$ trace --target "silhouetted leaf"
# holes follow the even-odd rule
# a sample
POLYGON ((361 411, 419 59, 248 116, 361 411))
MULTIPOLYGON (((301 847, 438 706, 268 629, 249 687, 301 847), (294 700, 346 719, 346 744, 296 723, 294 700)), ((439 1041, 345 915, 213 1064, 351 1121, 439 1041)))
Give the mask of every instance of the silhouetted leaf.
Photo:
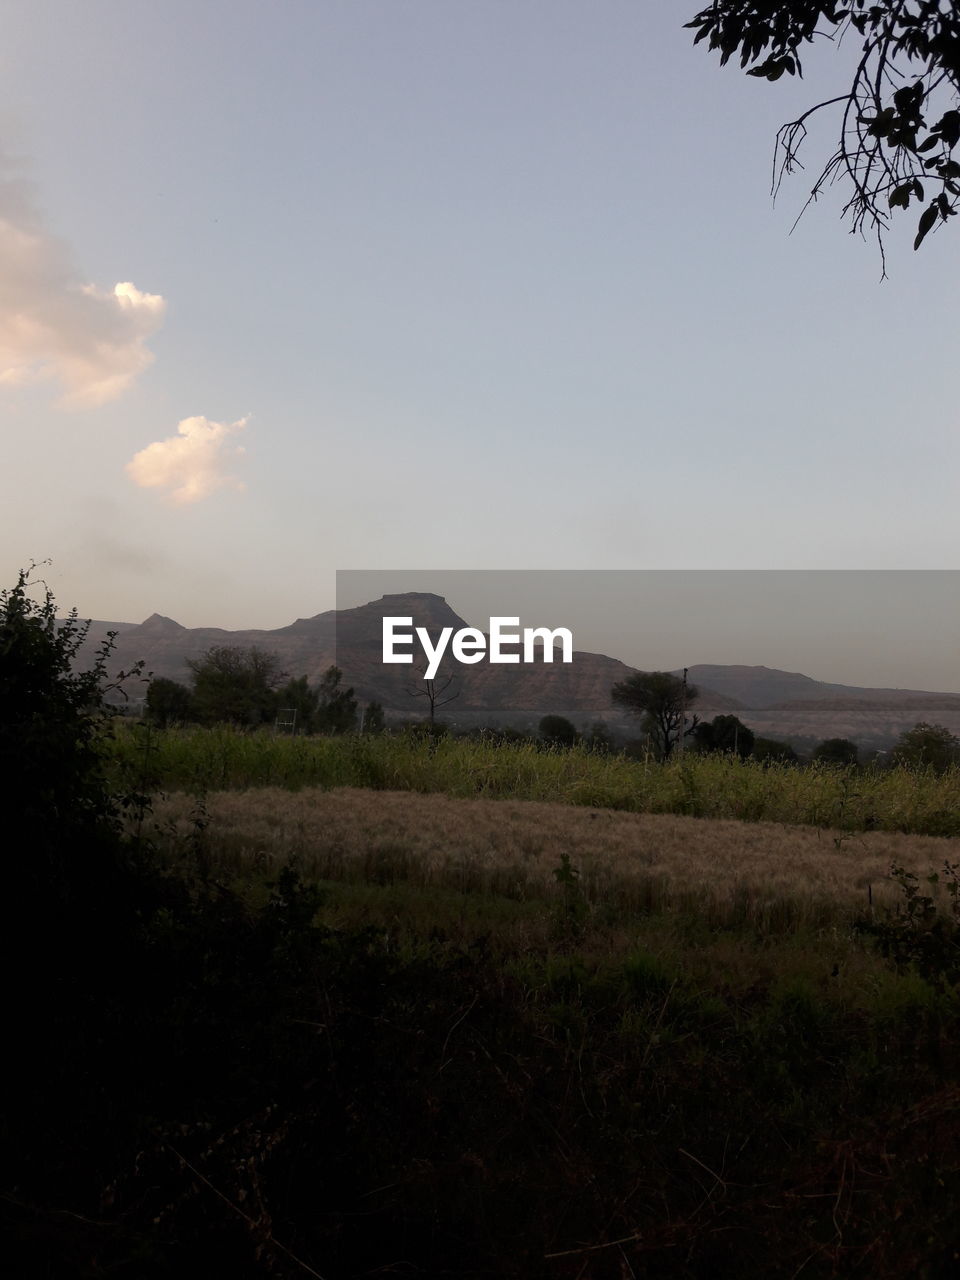
POLYGON ((918 225, 918 232, 914 242, 914 250, 917 250, 936 220, 938 213, 938 209, 936 204, 931 204, 923 213, 920 218, 918 225))
POLYGON ((941 118, 936 127, 943 140, 949 147, 953 147, 960 139, 960 112, 952 110, 945 113, 941 118))

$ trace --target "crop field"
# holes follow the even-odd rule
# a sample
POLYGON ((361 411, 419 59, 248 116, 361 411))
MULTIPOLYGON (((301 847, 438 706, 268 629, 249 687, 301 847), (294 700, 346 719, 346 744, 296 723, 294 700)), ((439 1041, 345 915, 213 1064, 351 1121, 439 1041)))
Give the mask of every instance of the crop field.
POLYGON ((406 735, 290 738, 267 732, 246 733, 225 728, 153 730, 120 724, 115 738, 106 745, 114 770, 163 790, 201 792, 268 787, 291 789, 348 787, 560 803, 594 809, 806 825, 849 832, 882 830, 948 837, 960 836, 960 767, 943 773, 905 768, 849 770, 826 766, 798 767, 692 754, 666 764, 637 762, 615 754, 597 754, 583 749, 543 750, 531 744, 499 745, 468 739, 443 739, 434 744, 406 735))
MULTIPOLYGON (((137 1118, 126 1171, 111 1187, 141 1253, 171 1267, 257 1275, 251 1256, 271 1274, 508 1276, 518 1280, 626 1280, 630 1277, 837 1277, 953 1274, 960 1245, 955 1209, 960 1190, 960 933, 953 867, 960 859, 960 774, 773 766, 691 755, 667 766, 584 752, 395 736, 298 739, 217 729, 162 732, 121 724, 104 745, 111 780, 151 801, 127 808, 127 831, 156 881, 159 902, 125 968, 125 1031, 141 1048, 118 1073, 109 1056, 111 1019, 94 1041, 115 1081, 109 1105, 137 1118)), ((48 1145, 54 1150, 67 1116, 51 1115, 48 1145)))
MULTIPOLYGON (((879 831, 853 833, 783 824, 600 810, 536 801, 501 801, 354 788, 305 788, 293 794, 276 787, 210 793, 204 799, 205 842, 218 867, 239 874, 258 869, 270 874, 294 858, 302 875, 314 880, 450 890, 462 894, 487 894, 521 903, 549 900, 556 890, 556 870, 563 854, 575 870, 584 900, 600 915, 689 911, 719 925, 735 920, 761 927, 764 920, 831 923, 894 901, 888 873, 892 864, 912 866, 923 874, 939 870, 956 843, 943 838, 879 831)), ((154 816, 162 831, 188 839, 197 813, 195 799, 176 792, 155 803, 154 816)))
MULTIPOLYGON (((809 980, 828 997, 863 1001, 883 978, 883 964, 859 927, 896 909, 901 890, 889 875, 892 865, 909 867, 924 879, 957 855, 956 840, 880 831, 854 833, 774 823, 599 810, 547 802, 479 799, 344 787, 326 790, 265 788, 208 793, 201 802, 183 793, 169 793, 153 805, 152 825, 168 858, 193 847, 215 873, 260 902, 283 867, 291 864, 306 881, 323 887, 319 919, 332 928, 378 927, 410 945, 433 933, 461 946, 483 939, 508 966, 524 955, 576 954, 605 965, 643 947, 677 970, 713 984, 720 972, 733 982, 782 981, 788 976, 809 980), (834 963, 843 967, 842 983, 828 980, 834 963)), ((931 890, 946 905, 946 888, 931 890)))

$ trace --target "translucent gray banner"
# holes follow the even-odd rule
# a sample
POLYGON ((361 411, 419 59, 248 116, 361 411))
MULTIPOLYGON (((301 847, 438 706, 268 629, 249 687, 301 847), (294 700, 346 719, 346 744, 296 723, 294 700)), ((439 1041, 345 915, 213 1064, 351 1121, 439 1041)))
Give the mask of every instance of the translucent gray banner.
POLYGON ((879 747, 920 720, 960 731, 960 571, 666 571, 354 570, 337 573, 336 663, 362 700, 381 703, 389 720, 417 719, 443 686, 442 719, 452 726, 497 725, 528 729, 546 715, 567 716, 582 730, 598 719, 627 730, 630 718, 611 698, 612 687, 636 671, 686 672, 699 716, 734 714, 757 731, 804 741, 839 735, 879 747))

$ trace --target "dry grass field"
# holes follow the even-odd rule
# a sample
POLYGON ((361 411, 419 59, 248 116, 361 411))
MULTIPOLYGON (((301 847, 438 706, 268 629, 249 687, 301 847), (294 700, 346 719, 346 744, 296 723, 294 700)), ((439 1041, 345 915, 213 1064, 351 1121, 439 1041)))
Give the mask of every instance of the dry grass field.
MULTIPOLYGON (((768 913, 772 904, 791 904, 796 922, 852 914, 868 907, 868 893, 877 906, 897 897, 888 875, 893 862, 924 874, 957 859, 959 840, 881 831, 851 833, 805 826, 586 809, 558 803, 478 799, 343 787, 294 791, 276 788, 213 792, 204 800, 209 824, 203 836, 217 865, 237 870, 278 867, 295 855, 305 876, 321 880, 434 887, 522 900, 545 897, 556 889, 555 871, 564 853, 578 872, 583 896, 594 905, 614 898, 621 907, 652 911, 693 909, 708 919, 768 913)), ((158 801, 153 814, 160 827, 188 835, 195 801, 177 792, 158 801)))

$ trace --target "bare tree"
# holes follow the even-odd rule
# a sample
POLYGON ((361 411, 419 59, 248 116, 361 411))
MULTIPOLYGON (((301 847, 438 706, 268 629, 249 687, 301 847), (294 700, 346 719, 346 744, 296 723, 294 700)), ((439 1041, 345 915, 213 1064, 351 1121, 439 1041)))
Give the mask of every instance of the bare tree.
POLYGON ((423 677, 422 685, 415 685, 406 691, 412 696, 420 696, 428 698, 429 714, 429 722, 432 726, 435 722, 436 711, 459 697, 460 691, 451 692, 448 696, 444 696, 451 687, 455 679, 455 673, 451 672, 445 676, 441 675, 440 679, 426 679, 427 666, 423 665, 414 665, 413 671, 423 677))

